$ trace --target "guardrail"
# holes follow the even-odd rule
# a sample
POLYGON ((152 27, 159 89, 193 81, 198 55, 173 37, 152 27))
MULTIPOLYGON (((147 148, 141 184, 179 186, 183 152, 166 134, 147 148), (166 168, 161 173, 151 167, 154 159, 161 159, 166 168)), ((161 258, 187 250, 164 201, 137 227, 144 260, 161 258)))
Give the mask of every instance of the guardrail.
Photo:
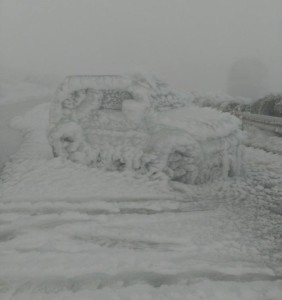
POLYGON ((253 125, 264 130, 270 131, 276 133, 280 135, 282 135, 282 118, 278 117, 266 116, 268 115, 253 114, 248 112, 244 112, 240 114, 241 118, 243 121, 245 123, 253 125))

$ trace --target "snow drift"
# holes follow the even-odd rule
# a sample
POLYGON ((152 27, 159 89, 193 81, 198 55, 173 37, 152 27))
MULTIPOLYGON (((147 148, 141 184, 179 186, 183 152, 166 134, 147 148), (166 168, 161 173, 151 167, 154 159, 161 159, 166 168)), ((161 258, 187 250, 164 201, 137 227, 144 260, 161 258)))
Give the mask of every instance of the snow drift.
POLYGON ((185 105, 187 101, 170 90, 167 85, 158 79, 136 75, 132 76, 76 76, 68 77, 59 88, 50 110, 49 140, 55 156, 60 156, 85 165, 111 170, 132 170, 153 175, 160 174, 166 174, 170 179, 186 183, 204 183, 220 177, 235 175, 240 173, 241 159, 241 152, 240 147, 242 139, 239 120, 231 115, 221 113, 209 108, 202 108, 185 105))

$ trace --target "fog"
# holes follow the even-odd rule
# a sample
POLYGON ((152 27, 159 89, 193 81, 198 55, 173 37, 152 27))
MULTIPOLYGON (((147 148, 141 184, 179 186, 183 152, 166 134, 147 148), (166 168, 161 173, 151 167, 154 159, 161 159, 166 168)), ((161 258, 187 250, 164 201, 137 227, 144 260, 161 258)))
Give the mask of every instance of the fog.
POLYGON ((282 20, 281 16, 282 0, 215 0, 211 1, 195 0, 27 0, 1 0, 1 18, 0 37, 1 42, 0 63, 3 68, 12 68, 29 73, 54 74, 62 76, 70 74, 106 74, 130 72, 140 70, 156 74, 181 91, 197 90, 208 91, 228 90, 228 74, 233 65, 242 58, 254 58, 266 67, 267 91, 281 91, 282 73, 282 20))
POLYGON ((282 300, 282 32, 282 0, 0 0, 0 300, 69 299, 104 299, 113 300, 136 299, 173 300, 186 299, 219 300, 232 299, 253 300, 282 300), (123 74, 141 72, 130 76, 72 76, 63 81, 64 75, 100 75, 123 74))

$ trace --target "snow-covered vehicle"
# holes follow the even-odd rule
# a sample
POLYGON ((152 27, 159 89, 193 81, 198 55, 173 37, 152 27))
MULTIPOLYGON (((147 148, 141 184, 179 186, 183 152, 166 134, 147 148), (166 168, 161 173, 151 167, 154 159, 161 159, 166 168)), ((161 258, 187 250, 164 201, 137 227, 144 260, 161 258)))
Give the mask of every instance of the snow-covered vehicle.
POLYGON ((58 89, 55 99, 50 110, 49 141, 53 149, 53 155, 63 157, 90 166, 112 170, 121 170, 128 169, 143 173, 154 174, 165 174, 172 180, 187 183, 203 183, 219 178, 235 175, 240 172, 242 134, 240 128, 240 121, 229 114, 222 113, 210 108, 201 108, 190 104, 182 97, 171 91, 165 83, 153 77, 147 77, 139 75, 130 76, 68 76, 58 89))

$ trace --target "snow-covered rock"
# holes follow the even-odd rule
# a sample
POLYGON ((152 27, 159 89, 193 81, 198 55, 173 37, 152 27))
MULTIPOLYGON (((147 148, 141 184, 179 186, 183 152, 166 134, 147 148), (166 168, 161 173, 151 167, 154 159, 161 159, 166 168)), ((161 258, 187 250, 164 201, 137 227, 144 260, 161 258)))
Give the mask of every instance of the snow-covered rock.
POLYGON ((49 141, 53 149, 54 155, 64 157, 76 162, 109 170, 135 170, 142 173, 157 174, 164 173, 174 180, 186 183, 203 183, 221 177, 239 174, 241 165, 241 153, 240 146, 242 139, 242 134, 240 130, 240 121, 228 114, 224 114, 211 109, 185 105, 185 100, 170 90, 166 84, 154 78, 149 78, 136 75, 132 76, 76 76, 68 77, 59 88, 50 110, 49 141))

